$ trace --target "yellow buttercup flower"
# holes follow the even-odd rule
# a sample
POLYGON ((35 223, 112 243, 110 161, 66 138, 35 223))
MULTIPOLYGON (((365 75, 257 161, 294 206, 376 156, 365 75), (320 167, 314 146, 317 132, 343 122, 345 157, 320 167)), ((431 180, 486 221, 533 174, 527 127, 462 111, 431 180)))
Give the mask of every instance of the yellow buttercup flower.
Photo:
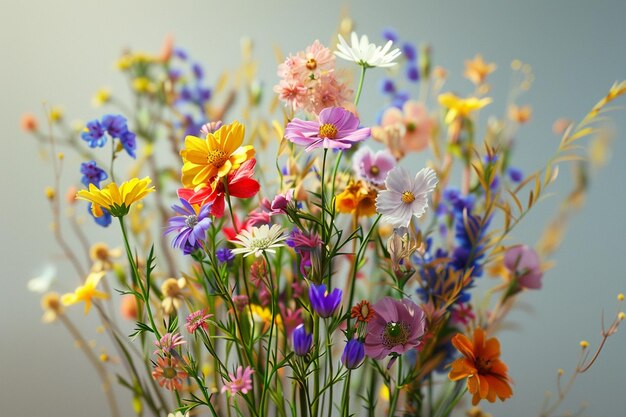
POLYGON ((85 315, 89 312, 93 298, 106 299, 109 297, 106 293, 96 290, 98 283, 105 274, 104 272, 98 272, 96 273, 90 273, 85 282, 84 285, 78 286, 74 293, 69 293, 62 296, 60 301, 65 305, 71 305, 82 301, 85 302, 85 315))
POLYGON ((92 103, 95 107, 99 107, 107 103, 111 100, 111 93, 109 89, 105 88, 100 88, 94 95, 92 99, 92 103))
POLYGON ((450 92, 442 94, 438 96, 439 105, 440 104, 448 109, 445 120, 445 124, 449 124, 458 117, 466 118, 474 111, 481 109, 492 102, 492 98, 484 98, 480 99, 475 97, 471 97, 463 99, 450 92))
POLYGON ((235 120, 232 124, 224 125, 212 133, 208 133, 205 140, 194 136, 186 136, 185 141, 185 148, 180 153, 184 163, 182 170, 182 183, 185 188, 194 188, 199 185, 208 183, 213 180, 218 180, 237 168, 244 162, 254 157, 255 153, 253 145, 242 146, 245 130, 244 126, 235 120))
POLYGON ((92 203, 92 212, 95 217, 99 217, 103 215, 102 208, 108 210, 113 217, 122 217, 127 214, 132 204, 142 199, 149 193, 155 191, 155 186, 147 187, 152 182, 148 176, 142 179, 135 178, 123 183, 119 186, 114 183, 110 183, 104 189, 99 189, 93 184, 89 184, 89 190, 80 190, 75 197, 92 203))

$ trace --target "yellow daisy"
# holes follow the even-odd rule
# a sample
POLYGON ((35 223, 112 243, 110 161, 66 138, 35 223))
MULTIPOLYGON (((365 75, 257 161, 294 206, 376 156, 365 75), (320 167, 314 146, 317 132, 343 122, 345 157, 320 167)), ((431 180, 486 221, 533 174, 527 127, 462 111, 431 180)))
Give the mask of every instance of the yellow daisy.
POLYGON ((99 189, 93 184, 89 184, 89 190, 80 190, 75 197, 92 203, 92 212, 95 217, 99 217, 103 215, 102 208, 108 210, 112 216, 119 217, 125 216, 128 212, 132 204, 142 199, 149 193, 155 191, 154 186, 148 187, 151 182, 149 176, 142 179, 135 178, 123 183, 119 186, 114 183, 110 183, 104 189, 99 189))
POLYGON ((69 293, 62 296, 60 301, 65 305, 69 305, 84 301, 85 303, 85 314, 87 314, 90 310, 93 298, 106 299, 109 297, 106 293, 96 290, 98 283, 105 274, 104 272, 95 272, 89 274, 84 284, 78 287, 77 288, 74 293, 69 293))
POLYGON ((444 123, 449 124, 458 117, 462 117, 464 118, 468 117, 471 113, 484 107, 492 102, 492 98, 484 98, 480 99, 475 97, 471 97, 464 99, 460 98, 451 92, 447 92, 438 96, 439 104, 448 109, 448 111, 444 123))
POLYGON ((182 183, 185 188, 192 188, 225 177, 230 172, 238 168, 244 162, 254 157, 255 151, 252 145, 242 146, 245 130, 243 125, 236 121, 231 124, 223 126, 213 133, 208 133, 205 139, 189 135, 185 139, 185 148, 180 153, 184 163, 182 170, 182 183))

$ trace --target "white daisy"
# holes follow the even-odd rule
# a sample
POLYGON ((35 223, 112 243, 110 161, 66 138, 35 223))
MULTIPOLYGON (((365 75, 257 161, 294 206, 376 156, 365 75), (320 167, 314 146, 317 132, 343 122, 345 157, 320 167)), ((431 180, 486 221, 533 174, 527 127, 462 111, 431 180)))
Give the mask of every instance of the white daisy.
POLYGON ((348 44, 341 35, 338 35, 339 41, 335 54, 339 57, 346 60, 352 61, 366 68, 377 67, 391 67, 398 63, 393 62, 402 52, 397 48, 390 52, 389 51, 392 45, 392 40, 388 41, 383 48, 369 42, 368 38, 365 34, 359 39, 355 32, 351 33, 351 45, 348 44))
POLYGON ((397 167, 390 171, 385 181, 386 190, 380 191, 376 200, 376 206, 378 213, 382 214, 382 221, 392 224, 395 228, 402 227, 408 227, 413 216, 419 218, 424 214, 428 206, 428 194, 434 190, 438 181, 435 172, 429 168, 422 169, 412 178, 408 171, 401 167, 397 167))
POLYGON ((275 253, 274 249, 285 245, 280 243, 288 237, 283 235, 283 230, 279 225, 275 224, 271 228, 267 225, 263 225, 260 227, 254 227, 250 230, 244 230, 239 234, 238 234, 233 242, 244 247, 231 250, 233 254, 241 254, 245 257, 253 254, 257 257, 261 256, 264 252, 275 253))

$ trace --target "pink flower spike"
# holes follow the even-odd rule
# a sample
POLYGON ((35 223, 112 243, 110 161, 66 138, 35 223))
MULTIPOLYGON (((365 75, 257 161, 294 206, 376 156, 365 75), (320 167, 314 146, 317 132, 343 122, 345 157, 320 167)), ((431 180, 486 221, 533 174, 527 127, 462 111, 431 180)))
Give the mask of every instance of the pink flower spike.
POLYGON ((317 148, 336 149, 347 149, 351 147, 353 143, 359 142, 367 139, 370 135, 370 128, 359 128, 359 119, 349 111, 341 107, 330 107, 322 110, 319 115, 317 121, 307 121, 295 118, 288 124, 285 130, 285 137, 292 142, 298 145, 307 146, 305 151, 309 152, 317 148))
POLYGON ((249 367, 243 368, 242 366, 238 366, 236 374, 229 373, 230 382, 225 382, 221 390, 222 393, 229 391, 232 396, 240 392, 243 394, 247 394, 252 388, 252 375, 255 371, 249 367))

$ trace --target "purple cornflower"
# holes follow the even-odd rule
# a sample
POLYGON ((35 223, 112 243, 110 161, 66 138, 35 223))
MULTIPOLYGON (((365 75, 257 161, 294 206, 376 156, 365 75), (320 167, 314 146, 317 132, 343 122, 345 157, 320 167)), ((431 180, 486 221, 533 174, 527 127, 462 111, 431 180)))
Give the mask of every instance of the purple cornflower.
POLYGON ((417 53, 416 49, 412 44, 408 43, 404 43, 402 46, 402 51, 404 55, 408 61, 414 61, 417 57, 417 53))
POLYGON ((330 107, 322 110, 319 115, 317 121, 307 121, 295 118, 288 124, 285 130, 285 137, 292 142, 298 145, 306 146, 305 151, 309 152, 315 149, 322 147, 326 149, 347 149, 351 147, 353 143, 361 142, 370 136, 370 128, 359 128, 359 119, 349 111, 341 107, 330 107))
POLYGON ((349 369, 355 369, 360 366, 363 360, 365 355, 364 344, 361 340, 357 339, 350 339, 347 343, 344 349, 341 360, 344 366, 349 369))
POLYGON ((301 356, 306 356, 311 348, 312 344, 312 334, 307 334, 304 324, 300 324, 294 329, 292 334, 293 348, 296 355, 301 356))
POLYGON ((387 41, 389 41, 396 42, 398 38, 398 35, 395 29, 391 28, 385 28, 382 33, 382 37, 387 41))
POLYGON ((387 150, 382 150, 375 153, 368 147, 361 147, 353 156, 353 169, 358 178, 365 180, 373 184, 378 186, 383 184, 390 170, 396 166, 396 160, 387 150))
POLYGON ((99 147, 103 147, 106 142, 105 129, 101 124, 99 120, 92 120, 87 123, 85 131, 81 133, 81 138, 86 141, 91 148, 99 147))
POLYGON ((414 65, 409 65, 407 68, 406 72, 406 76, 408 80, 412 82, 416 82, 419 81, 419 72, 418 68, 414 65))
POLYGON ((200 244, 206 237, 206 233, 212 222, 210 217, 211 204, 203 205, 199 212, 188 202, 180 197, 181 206, 173 205, 172 208, 178 215, 170 218, 164 234, 168 234, 173 232, 177 233, 172 242, 172 247, 176 247, 183 250, 184 254, 188 254, 201 247, 200 244))
POLYGON ((128 131, 127 120, 123 116, 119 115, 113 115, 109 114, 102 117, 102 126, 106 131, 112 138, 120 138, 122 134, 128 131))
POLYGON ((216 256, 218 260, 218 262, 222 263, 226 263, 230 264, 235 257, 235 256, 229 248, 223 247, 216 250, 216 256))
POLYGON ((123 147, 126 151, 132 158, 136 158, 136 154, 135 152, 137 147, 136 144, 136 134, 128 130, 121 134, 119 139, 123 147))
POLYGON ((332 316, 340 305, 342 296, 342 291, 336 288, 330 293, 328 292, 325 284, 316 285, 311 283, 309 290, 309 295, 311 306, 318 315, 323 318, 327 318, 332 316))
POLYGON ((508 174, 511 181, 517 183, 521 182, 524 178, 523 173, 521 170, 513 167, 510 167, 507 171, 508 174))
POLYGON ((108 178, 108 174, 102 169, 97 166, 96 162, 92 160, 92 161, 81 163, 80 171, 83 175, 81 181, 85 187, 89 187, 89 184, 93 184, 100 189, 100 182, 105 180, 108 178))
POLYGON ((394 81, 388 78, 385 78, 381 81, 380 88, 383 94, 394 94, 396 91, 396 87, 394 81))

